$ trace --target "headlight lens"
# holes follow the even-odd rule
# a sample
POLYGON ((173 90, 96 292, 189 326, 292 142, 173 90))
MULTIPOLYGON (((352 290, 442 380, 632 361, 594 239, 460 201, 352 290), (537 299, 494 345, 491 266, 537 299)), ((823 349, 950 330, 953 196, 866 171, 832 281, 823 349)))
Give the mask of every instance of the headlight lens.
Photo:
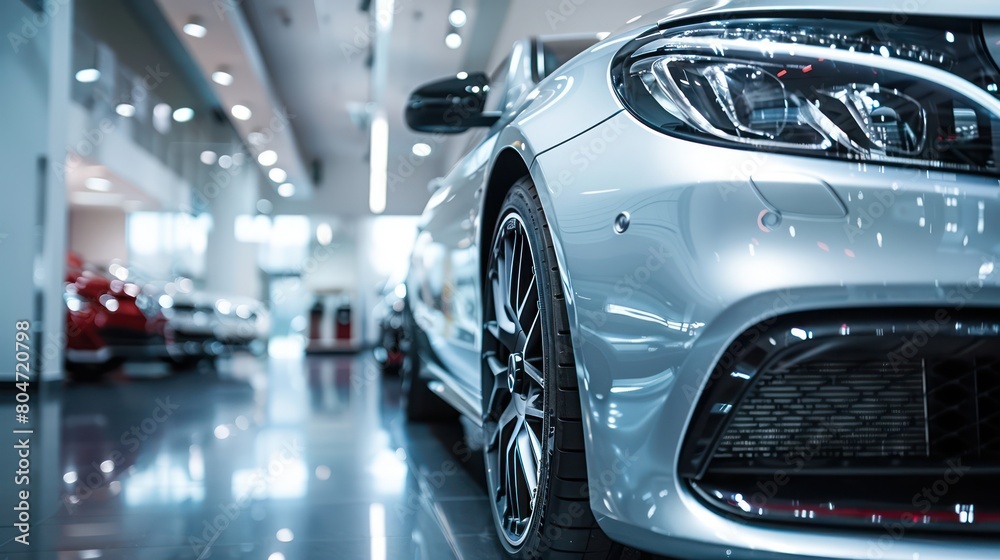
POLYGON ((616 88, 624 104, 643 122, 661 131, 703 141, 764 150, 980 172, 998 173, 997 162, 1000 157, 1000 98, 995 94, 999 77, 971 24, 955 24, 951 32, 942 27, 907 26, 882 39, 875 23, 816 21, 749 20, 697 25, 654 33, 633 41, 617 56, 614 73, 616 88))

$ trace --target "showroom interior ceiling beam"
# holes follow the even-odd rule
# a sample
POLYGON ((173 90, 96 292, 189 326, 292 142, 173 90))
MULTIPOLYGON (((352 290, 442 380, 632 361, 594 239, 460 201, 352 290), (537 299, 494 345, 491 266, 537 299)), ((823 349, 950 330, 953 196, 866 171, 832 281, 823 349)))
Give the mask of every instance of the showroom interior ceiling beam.
MULTIPOLYGON (((497 48, 497 42, 504 26, 497 23, 505 21, 510 8, 511 0, 488 0, 477 3, 477 17, 468 24, 469 28, 465 34, 476 39, 467 41, 468 45, 465 51, 462 66, 463 71, 492 70, 492 57, 497 48)), ((501 50, 510 45, 501 45, 501 50)))
POLYGON ((240 3, 215 2, 208 3, 197 0, 157 0, 157 4, 177 35, 210 83, 222 106, 222 110, 230 120, 271 185, 273 190, 283 197, 305 199, 310 198, 313 188, 313 177, 302 156, 294 132, 296 120, 309 117, 288 109, 277 93, 255 37, 245 17, 240 3))
POLYGON ((394 19, 395 0, 374 0, 372 16, 375 33, 371 55, 371 92, 369 134, 370 147, 369 152, 370 167, 369 182, 369 209, 374 215, 385 212, 387 202, 388 174, 388 152, 389 134, 384 101, 389 68, 389 51, 394 19))
MULTIPOLYGON (((370 215, 369 130, 373 106, 371 55, 377 30, 373 16, 375 2, 363 10, 359 0, 248 0, 241 5, 259 43, 279 94, 293 112, 310 116, 295 123, 295 131, 306 161, 320 161, 323 173, 313 200, 307 203, 287 200, 275 201, 275 213, 323 214, 350 217, 370 215), (278 14, 287 13, 288 25, 278 14)), ((395 0, 385 88, 382 105, 388 130, 387 170, 389 177, 385 215, 418 215, 430 197, 426 187, 432 179, 446 173, 452 164, 450 145, 465 146, 468 137, 421 134, 408 130, 403 121, 403 109, 410 92, 426 82, 462 71, 467 50, 474 49, 481 39, 473 33, 482 1, 474 0, 395 0), (467 22, 457 32, 464 38, 458 48, 448 48, 444 39, 453 30, 448 16, 458 8, 464 12, 467 22)))

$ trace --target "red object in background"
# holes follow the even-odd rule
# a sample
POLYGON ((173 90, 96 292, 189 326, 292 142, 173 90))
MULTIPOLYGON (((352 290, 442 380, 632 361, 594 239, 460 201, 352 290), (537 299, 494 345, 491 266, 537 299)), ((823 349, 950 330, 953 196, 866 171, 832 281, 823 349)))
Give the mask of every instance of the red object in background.
POLYGON ((140 289, 138 285, 99 272, 96 268, 86 266, 80 257, 71 253, 67 259, 67 266, 65 298, 67 307, 66 334, 66 360, 70 365, 87 366, 109 369, 126 358, 158 358, 167 356, 166 347, 168 334, 165 317, 151 304, 145 312, 139 305, 140 289))
POLYGON ((310 310, 309 329, 309 339, 315 341, 319 341, 322 337, 322 329, 323 305, 321 301, 317 301, 310 310))
POLYGON ((350 305, 345 304, 338 307, 335 314, 335 342, 347 344, 350 343, 352 335, 352 314, 350 305))

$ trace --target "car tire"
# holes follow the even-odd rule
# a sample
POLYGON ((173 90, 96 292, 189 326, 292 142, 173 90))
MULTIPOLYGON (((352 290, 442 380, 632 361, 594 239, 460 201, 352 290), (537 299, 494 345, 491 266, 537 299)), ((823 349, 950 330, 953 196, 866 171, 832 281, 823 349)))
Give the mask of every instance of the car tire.
POLYGON ((504 200, 491 242, 483 288, 483 405, 487 484, 495 528, 506 551, 516 558, 606 558, 620 550, 599 528, 590 509, 580 401, 569 320, 551 233, 531 178, 523 178, 513 186, 504 200), (530 280, 525 255, 531 255, 530 280), (531 324, 539 327, 537 332, 527 325, 531 314, 531 324), (531 492, 532 466, 536 483, 531 492), (501 266, 506 273, 507 281, 501 280, 501 266), (537 306, 532 301, 532 289, 537 297, 537 306))
POLYGON ((101 382, 113 372, 119 368, 124 364, 124 360, 115 357, 107 362, 94 364, 88 363, 65 363, 65 370, 69 380, 85 383, 90 383, 101 382))

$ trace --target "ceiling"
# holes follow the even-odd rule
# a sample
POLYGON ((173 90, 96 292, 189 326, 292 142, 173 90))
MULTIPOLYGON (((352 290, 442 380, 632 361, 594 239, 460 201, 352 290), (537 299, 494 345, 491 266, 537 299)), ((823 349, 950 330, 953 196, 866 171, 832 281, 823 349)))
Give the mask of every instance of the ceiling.
MULTIPOLYGON (((250 0, 243 6, 279 95, 297 117, 292 124, 306 161, 318 161, 323 173, 312 203, 278 202, 277 210, 301 211, 308 204, 336 214, 361 215, 368 214, 368 102, 372 99, 370 55, 375 32, 368 12, 359 10, 359 0, 250 0)), ((384 105, 390 133, 388 168, 390 176, 386 214, 418 214, 428 200, 427 183, 447 170, 447 163, 435 153, 425 159, 412 156, 412 145, 423 140, 442 153, 446 149, 405 128, 402 118, 404 102, 410 91, 430 79, 458 72, 464 51, 447 49, 443 40, 448 28, 447 17, 452 8, 452 0, 415 1, 397 0, 389 47, 388 69, 384 105)), ((460 3, 470 16, 469 29, 474 19, 478 1, 460 3)))
MULTIPOLYGON (((369 12, 360 10, 361 0, 245 0, 239 6, 259 51, 278 105, 284 105, 291 116, 291 134, 302 162, 318 180, 309 200, 281 199, 265 192, 275 204, 275 212, 353 216, 368 215, 368 104, 372 97, 370 46, 376 34, 369 12)), ((611 6, 603 2, 574 0, 396 0, 388 54, 388 70, 383 106, 389 126, 389 185, 386 214, 419 214, 428 198, 427 182, 450 169, 449 154, 458 153, 468 140, 461 136, 436 141, 406 129, 401 115, 409 92, 424 82, 459 72, 492 69, 516 38, 532 35, 611 31, 632 17, 669 4, 661 0, 622 0, 611 6), (449 30, 448 15, 457 6, 468 13, 468 22, 459 31, 464 39, 460 49, 447 49, 443 40, 449 30), (414 157, 411 150, 414 143, 424 141, 434 149, 427 158, 414 157)), ((174 1, 160 1, 161 7, 174 1)))

